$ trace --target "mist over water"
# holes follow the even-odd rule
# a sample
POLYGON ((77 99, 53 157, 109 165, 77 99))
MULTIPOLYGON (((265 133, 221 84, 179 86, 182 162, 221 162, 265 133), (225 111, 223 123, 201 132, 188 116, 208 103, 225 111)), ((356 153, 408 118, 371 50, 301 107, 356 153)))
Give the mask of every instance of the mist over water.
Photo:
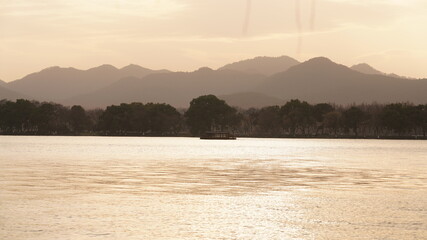
POLYGON ((280 139, 239 139, 235 141, 204 141, 194 138, 111 138, 89 137, 0 137, 0 239, 244 239, 303 239, 422 239, 427 233, 427 164, 425 160, 427 146, 425 141, 326 140, 280 139))

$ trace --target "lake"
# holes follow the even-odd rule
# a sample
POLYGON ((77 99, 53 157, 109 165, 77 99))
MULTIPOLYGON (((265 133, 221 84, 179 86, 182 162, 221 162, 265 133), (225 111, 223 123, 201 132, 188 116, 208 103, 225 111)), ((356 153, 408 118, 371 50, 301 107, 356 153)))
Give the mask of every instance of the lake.
POLYGON ((427 239, 427 141, 284 139, 240 139, 233 141, 216 141, 193 138, 58 137, 30 137, 0 136, 0 239, 9 240, 32 239, 121 239, 125 240, 140 239, 427 239))

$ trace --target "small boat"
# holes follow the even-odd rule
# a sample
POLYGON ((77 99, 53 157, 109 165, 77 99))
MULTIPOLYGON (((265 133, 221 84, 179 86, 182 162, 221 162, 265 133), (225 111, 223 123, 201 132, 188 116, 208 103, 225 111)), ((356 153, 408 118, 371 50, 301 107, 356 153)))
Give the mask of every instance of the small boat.
POLYGON ((236 137, 232 134, 228 132, 221 132, 216 131, 212 132, 205 132, 200 138, 200 139, 207 140, 236 140, 236 137))

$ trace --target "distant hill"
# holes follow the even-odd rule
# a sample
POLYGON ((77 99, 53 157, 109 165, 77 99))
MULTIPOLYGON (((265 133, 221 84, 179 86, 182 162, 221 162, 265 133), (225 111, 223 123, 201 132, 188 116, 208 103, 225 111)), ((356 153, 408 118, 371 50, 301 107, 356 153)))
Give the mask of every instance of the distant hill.
POLYGON ((0 98, 14 99, 23 97, 43 101, 52 101, 68 105, 78 104, 88 108, 104 107, 113 104, 118 104, 126 102, 153 102, 168 103, 176 107, 183 108, 187 107, 192 99, 201 95, 214 94, 224 99, 231 105, 244 108, 280 105, 285 101, 296 98, 314 103, 323 102, 330 102, 339 104, 366 103, 377 102, 382 103, 406 101, 427 104, 427 80, 411 80, 394 75, 387 75, 366 64, 355 65, 350 68, 333 62, 326 58, 320 57, 301 63, 291 58, 284 56, 275 58, 267 57, 259 57, 230 64, 216 70, 205 67, 193 72, 172 72, 165 70, 156 71, 136 65, 130 65, 120 69, 110 65, 104 65, 86 70, 80 70, 73 68, 52 67, 29 75, 19 80, 7 83, 0 81, 0 98))
POLYGON ((238 93, 227 95, 225 95, 217 96, 221 99, 225 100, 230 106, 239 107, 244 109, 255 108, 260 108, 268 106, 280 105, 284 105, 285 101, 279 98, 269 96, 264 94, 253 92, 246 92, 242 93, 238 93))
POLYGON ((225 95, 249 90, 260 84, 265 76, 258 74, 252 74, 231 70, 213 70, 209 68, 202 68, 193 72, 178 72, 162 73, 150 75, 143 78, 125 78, 109 86, 91 93, 70 98, 63 102, 65 105, 78 104, 89 108, 98 107, 104 107, 113 104, 118 104, 124 102, 153 102, 168 103, 176 107, 188 107, 190 101, 194 98, 206 94, 225 95))
POLYGON ((140 78, 154 73, 165 72, 164 70, 160 71, 155 71, 135 65, 130 65, 120 69, 118 69, 110 65, 103 65, 87 70, 80 70, 73 68, 67 68, 53 67, 45 69, 39 72, 28 75, 21 79, 8 83, 7 85, 9 89, 31 96, 38 100, 58 101, 59 100, 69 98, 78 95, 91 92, 107 86, 120 79, 131 76, 140 78))
POLYGON ((380 71, 365 63, 361 63, 361 64, 354 65, 350 68, 352 69, 359 72, 367 74, 385 75, 386 76, 397 78, 411 79, 414 80, 414 78, 405 77, 392 73, 385 73, 380 71))
POLYGON ((1 80, 0 81, 0 86, 5 86, 7 83, 1 80))
POLYGON ((4 86, 0 86, 0 100, 6 99, 9 100, 23 99, 27 99, 31 100, 31 97, 29 97, 11 90, 8 89, 4 86))
POLYGON ((354 65, 350 68, 352 69, 359 72, 366 74, 373 74, 382 75, 386 75, 386 74, 380 71, 365 63, 361 63, 361 64, 354 65))
POLYGON ((219 70, 227 69, 245 72, 248 73, 261 74, 266 76, 270 76, 277 73, 286 71, 291 67, 299 64, 298 60, 285 56, 279 57, 257 57, 253 59, 250 59, 228 64, 220 68, 219 70))
POLYGON ((291 68, 287 71, 270 77, 263 83, 254 89, 267 95, 273 96, 287 100, 297 98, 309 101, 313 103, 324 102, 331 102, 341 104, 361 103, 382 102, 382 103, 393 102, 408 101, 416 103, 427 103, 427 80, 411 80, 379 75, 364 74, 339 64, 337 64, 326 58, 321 57, 312 59, 291 68))

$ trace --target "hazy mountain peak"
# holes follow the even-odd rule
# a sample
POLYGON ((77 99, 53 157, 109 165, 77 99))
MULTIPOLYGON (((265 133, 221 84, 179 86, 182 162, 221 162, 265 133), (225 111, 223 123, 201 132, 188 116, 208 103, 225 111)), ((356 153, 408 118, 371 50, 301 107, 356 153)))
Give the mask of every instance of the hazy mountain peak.
POLYGON ((0 86, 5 86, 7 83, 2 80, 0 80, 0 86))
POLYGON ((425 93, 427 89, 427 84, 420 81, 409 81, 405 79, 382 75, 364 74, 332 61, 323 57, 311 59, 291 68, 286 72, 277 74, 267 79, 265 83, 260 85, 256 90, 268 95, 284 99, 304 99, 310 102, 333 102, 341 104, 378 102, 384 103, 395 101, 408 101, 416 103, 424 103, 426 98, 425 93))
POLYGON ((108 70, 116 70, 118 69, 114 66, 109 64, 102 64, 104 65, 100 65, 100 66, 89 69, 88 70, 88 71, 97 70, 105 71, 108 70))
POLYGON ((335 64, 333 65, 337 64, 328 58, 324 57, 316 57, 311 59, 310 59, 303 63, 304 64, 321 64, 330 65, 335 64))
MULTIPOLYGON (((336 63, 329 59, 325 57, 317 57, 306 61, 289 69, 290 72, 295 72, 295 71, 304 73, 308 73, 309 72, 313 74, 334 74, 351 71, 352 72, 349 68, 343 65, 339 64, 336 63)), ((283 73, 281 74, 287 74, 285 73, 287 72, 283 73)))
POLYGON ((253 60, 260 61, 267 60, 265 61, 272 60, 283 60, 298 61, 296 60, 295 59, 288 56, 283 55, 283 56, 272 57, 266 56, 258 56, 252 59, 244 60, 239 62, 249 61, 253 60))
POLYGON ((41 72, 46 72, 58 70, 63 68, 59 67, 60 66, 51 66, 46 68, 45 68, 40 71, 41 72))
POLYGON ((131 63, 131 64, 128 65, 122 68, 131 67, 142 67, 136 64, 131 63))
POLYGON ((16 82, 20 82, 24 79, 31 79, 37 76, 43 77, 52 76, 58 77, 58 76, 64 74, 62 73, 74 74, 79 71, 81 71, 71 67, 66 68, 58 66, 53 66, 44 69, 38 72, 33 73, 29 74, 23 78, 18 80, 12 81, 12 83, 16 82))
MULTIPOLYGON (((145 102, 164 102, 171 103, 177 106, 186 106, 191 99, 197 96, 207 94, 213 94, 225 96, 234 104, 247 107, 273 103, 285 99, 299 98, 314 102, 335 102, 339 104, 345 104, 355 102, 370 102, 411 101, 415 103, 425 102, 426 81, 407 81, 396 76, 364 74, 332 61, 324 57, 319 57, 300 63, 290 57, 260 57, 231 64, 217 70, 206 67, 201 68, 193 72, 171 72, 162 70, 158 71, 147 69, 135 64, 131 64, 120 69, 107 64, 86 70, 81 70, 69 68, 52 67, 9 83, 4 88, 15 93, 3 89, 0 97, 16 98, 18 93, 38 100, 59 101, 64 101, 68 104, 78 104, 95 107, 106 106, 114 103, 138 101, 145 102), (277 73, 266 77, 267 73, 277 73), (289 61, 287 66, 282 60, 289 61)), ((361 64, 357 67, 370 68, 367 64, 361 64)))
POLYGON ((42 71, 45 70, 49 70, 58 69, 62 68, 59 66, 52 66, 48 67, 44 68, 46 69, 42 69, 42 71))
POLYGON ((41 70, 40 72, 52 72, 64 70, 77 70, 76 68, 70 67, 64 67, 56 66, 52 66, 41 70))
POLYGON ((250 74, 243 72, 230 70, 224 71, 211 70, 211 68, 203 67, 198 70, 193 72, 174 72, 158 74, 151 74, 143 78, 126 78, 116 82, 111 85, 88 94, 74 97, 67 99, 66 103, 71 105, 77 104, 89 107, 102 107, 123 102, 166 102, 178 107, 187 107, 192 98, 202 95, 211 94, 219 95, 232 94, 236 92, 243 92, 253 88, 258 85, 264 80, 264 76, 257 74, 250 74))
POLYGON ((384 75, 384 73, 379 71, 366 63, 359 63, 361 64, 354 65, 350 68, 352 69, 359 72, 367 74, 373 74, 384 75))
POLYGON ((214 70, 208 67, 202 67, 195 71, 196 72, 200 72, 205 73, 206 72, 210 72, 214 71, 214 70))
POLYGON ((148 69, 143 67, 135 64, 130 64, 120 69, 121 70, 128 71, 143 70, 150 70, 148 69))
POLYGON ((104 64, 87 70, 81 70, 70 68, 51 67, 40 72, 30 74, 23 78, 12 82, 7 85, 7 87, 15 91, 35 98, 41 100, 57 101, 74 96, 84 94, 107 86, 119 80, 124 77, 133 76, 141 78, 153 72, 152 70, 145 69, 141 67, 140 68, 133 66, 134 70, 124 71, 120 70, 113 66, 108 64, 104 64))
POLYGON ((387 73, 382 72, 374 68, 368 64, 366 63, 359 63, 361 64, 354 65, 350 68, 361 73, 368 74, 381 75, 395 78, 412 79, 414 79, 408 77, 402 76, 392 73, 387 74, 387 73))
POLYGON ((300 63, 296 60, 288 56, 272 57, 267 57, 257 57, 250 59, 239 61, 234 63, 228 64, 218 69, 221 70, 228 69, 238 71, 254 74, 260 74, 270 76, 280 72, 283 72, 287 70, 291 67, 300 63))

